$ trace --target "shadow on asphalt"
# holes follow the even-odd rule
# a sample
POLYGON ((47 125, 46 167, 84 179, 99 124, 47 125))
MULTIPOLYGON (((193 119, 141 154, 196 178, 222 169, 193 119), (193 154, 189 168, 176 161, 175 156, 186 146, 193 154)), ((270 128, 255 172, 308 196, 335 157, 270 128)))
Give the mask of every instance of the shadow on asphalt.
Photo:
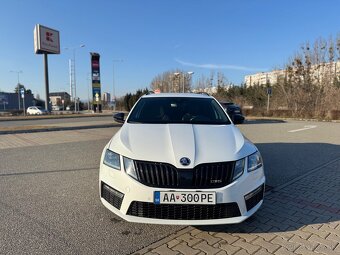
POLYGON ((255 143, 261 153, 263 158, 266 178, 266 182, 269 186, 276 187, 304 174, 333 160, 340 157, 340 145, 329 144, 325 143, 255 143))
POLYGON ((267 181, 270 186, 274 186, 273 190, 265 195, 264 203, 258 212, 248 219, 240 224, 208 226, 194 226, 200 230, 210 232, 239 233, 266 233, 295 231, 309 225, 335 222, 340 220, 340 198, 339 193, 340 171, 340 145, 317 143, 274 143, 272 144, 257 144, 263 156, 267 181), (293 179, 293 182, 285 186, 278 187, 279 184, 285 184, 293 179))

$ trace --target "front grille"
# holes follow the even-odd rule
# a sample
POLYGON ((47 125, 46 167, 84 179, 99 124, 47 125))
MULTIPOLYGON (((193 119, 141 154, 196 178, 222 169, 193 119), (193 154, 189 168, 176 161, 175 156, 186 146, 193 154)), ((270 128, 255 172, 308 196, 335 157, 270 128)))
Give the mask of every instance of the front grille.
POLYGON ((123 200, 124 194, 114 189, 106 184, 102 182, 101 183, 101 197, 102 197, 113 206, 118 209, 120 209, 121 205, 123 200))
POLYGON ((241 215, 237 203, 228 203, 212 205, 183 204, 157 204, 145 202, 133 201, 130 205, 127 214, 128 215, 146 218, 160 219, 181 220, 198 220, 221 219, 226 218, 237 217, 241 215))
POLYGON ((204 188, 218 188, 223 187, 231 183, 234 166, 234 162, 228 162, 208 163, 199 165, 192 169, 178 169, 172 165, 165 163, 141 161, 135 161, 135 166, 138 180, 143 184, 150 187, 169 188, 194 189, 197 188, 203 189, 204 188))
POLYGON ((245 199, 247 211, 251 210, 254 207, 263 199, 264 195, 264 184, 262 185, 248 194, 246 196, 245 194, 245 199))

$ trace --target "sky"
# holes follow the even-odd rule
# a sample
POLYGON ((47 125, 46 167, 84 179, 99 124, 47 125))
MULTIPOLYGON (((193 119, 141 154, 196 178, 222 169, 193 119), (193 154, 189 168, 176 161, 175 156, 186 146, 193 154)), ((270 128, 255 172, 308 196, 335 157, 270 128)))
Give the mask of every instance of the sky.
POLYGON ((114 0, 81 1, 61 0, 56 1, 40 0, 12 0, 1 2, 0 17, 0 91, 12 92, 18 81, 17 71, 22 71, 19 77, 21 83, 43 98, 45 94, 43 56, 34 54, 33 37, 33 29, 37 23, 60 31, 61 55, 48 55, 50 92, 63 91, 69 92, 69 59, 73 57, 72 51, 64 48, 75 48, 77 96, 84 100, 88 98, 90 65, 90 52, 96 52, 100 54, 102 92, 112 93, 114 85, 117 97, 149 86, 154 77, 166 71, 178 69, 188 72, 193 71, 193 83, 203 75, 209 76, 211 72, 222 72, 230 83, 240 84, 246 75, 283 67, 291 56, 307 41, 312 42, 321 37, 327 39, 331 36, 335 38, 340 33, 340 21, 339 17, 340 1, 304 0, 287 0, 283 1, 265 0, 114 0))

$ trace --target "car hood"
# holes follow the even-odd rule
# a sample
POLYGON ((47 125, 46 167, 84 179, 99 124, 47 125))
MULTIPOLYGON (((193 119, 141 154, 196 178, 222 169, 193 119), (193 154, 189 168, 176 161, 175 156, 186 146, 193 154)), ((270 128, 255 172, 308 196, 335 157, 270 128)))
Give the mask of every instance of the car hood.
POLYGON ((138 160, 161 162, 167 162, 179 168, 191 168, 202 163, 213 162, 233 161, 247 156, 256 151, 256 147, 244 137, 235 125, 203 125, 181 124, 133 124, 125 123, 113 138, 109 146, 110 150, 114 151, 126 157, 138 160), (183 156, 189 158, 191 162, 188 166, 184 167, 180 164, 180 160, 183 156))

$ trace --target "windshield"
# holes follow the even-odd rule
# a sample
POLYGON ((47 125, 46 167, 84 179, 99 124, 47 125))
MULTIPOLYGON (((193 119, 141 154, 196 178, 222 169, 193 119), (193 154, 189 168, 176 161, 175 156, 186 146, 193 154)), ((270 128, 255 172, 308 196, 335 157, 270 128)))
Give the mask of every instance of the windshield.
POLYGON ((129 123, 152 123, 154 124, 163 123, 172 124, 170 123, 191 124, 230 124, 230 121, 223 110, 214 99, 210 98, 175 97, 152 97, 150 98, 142 98, 134 108, 127 121, 129 123))

